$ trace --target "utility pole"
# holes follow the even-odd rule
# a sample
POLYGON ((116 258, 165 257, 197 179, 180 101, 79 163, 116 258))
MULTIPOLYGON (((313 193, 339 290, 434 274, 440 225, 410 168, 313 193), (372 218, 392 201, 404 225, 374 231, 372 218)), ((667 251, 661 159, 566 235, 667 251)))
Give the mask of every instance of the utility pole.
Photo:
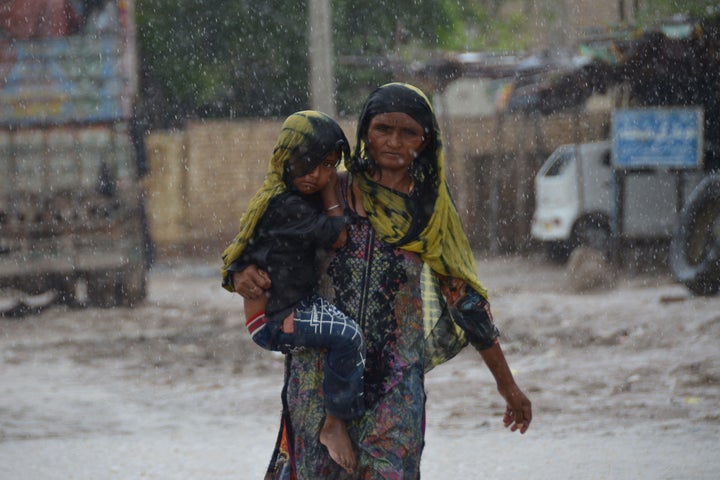
POLYGON ((309 0, 308 4, 309 18, 309 36, 310 76, 309 80, 310 88, 310 103, 312 109, 319 110, 331 116, 336 117, 334 64, 333 59, 332 28, 332 18, 330 0, 309 0))

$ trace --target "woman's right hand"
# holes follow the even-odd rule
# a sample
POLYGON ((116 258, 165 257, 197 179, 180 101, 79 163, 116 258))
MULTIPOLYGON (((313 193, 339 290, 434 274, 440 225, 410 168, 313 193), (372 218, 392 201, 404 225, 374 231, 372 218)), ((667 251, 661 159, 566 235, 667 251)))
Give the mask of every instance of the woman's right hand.
POLYGON ((268 274, 254 265, 250 265, 238 272, 233 272, 233 284, 235 291, 243 297, 249 300, 255 300, 261 298, 264 294, 265 290, 269 289, 271 285, 271 281, 268 274))

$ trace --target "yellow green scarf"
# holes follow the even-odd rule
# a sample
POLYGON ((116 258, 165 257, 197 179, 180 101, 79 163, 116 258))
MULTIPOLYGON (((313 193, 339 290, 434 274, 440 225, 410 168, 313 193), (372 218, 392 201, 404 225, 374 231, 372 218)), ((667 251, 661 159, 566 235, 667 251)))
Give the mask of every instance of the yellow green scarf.
POLYGON ((487 300, 487 291, 477 277, 474 256, 446 182, 441 134, 429 100, 418 88, 407 84, 391 83, 376 90, 369 98, 358 125, 358 135, 355 153, 347 169, 356 176, 362 194, 363 206, 375 231, 384 242, 421 255, 422 259, 438 274, 462 279, 487 300), (421 198, 403 195, 380 185, 371 179, 372 161, 367 152, 364 139, 370 120, 374 115, 385 112, 400 112, 407 113, 421 123, 432 140, 424 152, 414 161, 421 165, 411 171, 416 187, 421 189, 421 198), (431 211, 429 218, 422 219, 424 211, 431 211))

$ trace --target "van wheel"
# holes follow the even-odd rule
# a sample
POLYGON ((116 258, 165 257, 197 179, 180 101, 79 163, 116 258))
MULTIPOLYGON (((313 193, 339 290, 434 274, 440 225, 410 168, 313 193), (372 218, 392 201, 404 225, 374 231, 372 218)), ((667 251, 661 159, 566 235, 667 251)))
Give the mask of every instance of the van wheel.
POLYGON ((610 247, 610 229, 607 220, 602 218, 589 217, 580 220, 574 228, 572 244, 573 248, 582 246, 594 249, 600 252, 606 257, 609 255, 610 247))
POLYGON ((676 279, 697 295, 712 295, 720 292, 720 174, 704 178, 693 191, 680 214, 678 225, 670 243, 670 269, 676 279))
POLYGON ((55 287, 56 293, 56 303, 74 308, 86 306, 88 301, 87 288, 87 281, 82 277, 73 277, 69 276, 60 280, 55 287))
POLYGON ((92 274, 88 286, 88 294, 91 305, 102 308, 111 308, 116 306, 116 295, 117 275, 115 271, 110 270, 106 271, 99 271, 92 274))
POLYGON ((144 264, 139 263, 127 267, 122 271, 119 286, 118 299, 120 305, 128 307, 134 307, 140 304, 147 296, 147 272, 144 264))
POLYGON ((567 262, 569 258, 571 253, 572 247, 570 243, 566 241, 554 241, 546 243, 546 255, 549 260, 554 263, 559 264, 563 264, 567 262))

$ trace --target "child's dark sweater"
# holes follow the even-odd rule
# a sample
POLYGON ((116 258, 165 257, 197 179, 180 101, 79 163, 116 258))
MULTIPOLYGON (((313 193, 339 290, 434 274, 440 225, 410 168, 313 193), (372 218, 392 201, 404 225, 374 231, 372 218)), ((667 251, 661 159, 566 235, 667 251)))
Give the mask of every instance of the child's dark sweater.
POLYGON ((269 202, 267 210, 259 222, 247 247, 231 270, 241 270, 245 265, 254 264, 268 272, 272 283, 266 308, 266 316, 272 321, 282 321, 293 309, 296 304, 314 291, 317 281, 316 250, 330 248, 336 241, 346 223, 345 216, 328 216, 323 213, 323 205, 318 195, 304 196, 296 192, 291 191, 276 196, 269 202))

